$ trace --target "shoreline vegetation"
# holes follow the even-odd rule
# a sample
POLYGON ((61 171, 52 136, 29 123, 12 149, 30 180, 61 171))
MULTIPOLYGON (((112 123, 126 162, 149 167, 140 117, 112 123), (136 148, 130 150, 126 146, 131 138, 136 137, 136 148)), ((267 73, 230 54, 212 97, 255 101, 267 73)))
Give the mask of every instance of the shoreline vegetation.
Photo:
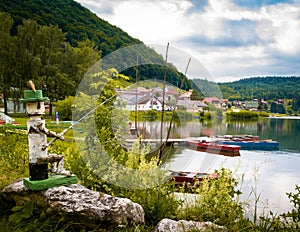
MULTIPOLYGON (((185 186, 175 191, 178 192, 185 192, 188 188, 188 191, 195 194, 200 197, 195 198, 195 204, 188 205, 183 208, 182 201, 174 197, 175 187, 172 183, 167 183, 153 188, 136 190, 132 189, 126 189, 107 183, 95 174, 97 170, 91 170, 83 160, 82 155, 78 150, 74 141, 67 138, 72 138, 74 132, 70 131, 66 135, 66 141, 58 141, 50 148, 52 153, 63 153, 65 156, 65 167, 77 175, 81 184, 93 190, 127 198, 142 205, 144 209, 146 224, 142 225, 130 226, 122 228, 113 228, 114 231, 152 231, 157 223, 164 218, 168 218, 180 220, 211 221, 219 225, 224 226, 230 231, 298 231, 300 227, 300 190, 299 186, 295 186, 295 193, 286 193, 294 207, 291 211, 278 215, 270 211, 263 215, 258 215, 256 212, 259 201, 259 196, 255 195, 255 207, 252 213, 254 219, 249 219, 245 213, 249 214, 249 210, 245 211, 249 203, 238 200, 241 192, 238 188, 241 184, 236 179, 231 171, 225 169, 217 170, 218 178, 212 181, 205 181, 200 186, 185 186)), ((7 186, 16 179, 28 176, 28 154, 27 135, 16 130, 2 126, 0 129, 0 190, 7 186)), ((76 230, 85 231, 80 225, 70 221, 70 219, 59 218, 58 215, 49 215, 49 217, 45 217, 46 212, 32 211, 26 217, 13 209, 14 205, 10 205, 3 201, 3 198, 0 193, 0 204, 1 208, 0 217, 0 226, 8 231, 78 231, 76 230)), ((156 164, 156 160, 146 161, 144 150, 140 150, 139 146, 135 146, 135 150, 125 156, 113 158, 124 165, 139 168, 152 168, 156 164), (140 159, 143 162, 137 162, 133 154, 140 154, 140 159)))

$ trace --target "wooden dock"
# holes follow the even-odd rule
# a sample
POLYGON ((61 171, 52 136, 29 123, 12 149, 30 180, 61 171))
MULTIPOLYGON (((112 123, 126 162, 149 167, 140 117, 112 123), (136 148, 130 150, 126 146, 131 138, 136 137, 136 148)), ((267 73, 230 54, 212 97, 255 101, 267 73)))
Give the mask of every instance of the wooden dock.
MULTIPOLYGON (((202 141, 204 140, 208 142, 213 142, 213 139, 208 137, 192 137, 188 138, 169 138, 167 142, 167 144, 168 146, 173 145, 185 145, 190 141, 202 141)), ((161 139, 154 139, 150 138, 152 139, 141 139, 142 142, 148 144, 148 143, 151 145, 157 144, 161 144, 161 139)), ((125 139, 125 142, 126 146, 130 146, 131 145, 138 140, 136 139, 125 139)), ((163 144, 165 142, 165 138, 163 138, 162 141, 163 144)))

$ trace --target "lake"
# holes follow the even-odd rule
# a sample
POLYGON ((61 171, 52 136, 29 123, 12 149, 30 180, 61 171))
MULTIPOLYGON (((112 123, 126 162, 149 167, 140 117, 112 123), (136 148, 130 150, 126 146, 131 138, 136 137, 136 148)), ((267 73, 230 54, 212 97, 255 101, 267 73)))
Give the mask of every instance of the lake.
MULTIPOLYGON (((231 134, 245 134, 258 135, 262 139, 271 139, 279 142, 280 149, 277 151, 254 151, 240 150, 241 157, 228 157, 190 150, 180 145, 176 150, 174 155, 168 163, 169 169, 177 171, 187 171, 212 172, 222 167, 231 169, 234 173, 234 177, 240 181, 240 189, 243 193, 241 198, 250 204, 249 209, 249 215, 253 211, 255 195, 260 196, 260 202, 257 207, 260 213, 268 213, 270 210, 275 213, 288 212, 292 207, 285 192, 295 192, 295 186, 300 184, 300 117, 286 118, 265 118, 258 121, 244 121, 228 122, 223 119, 216 120, 211 122, 193 120, 188 122, 182 122, 174 125, 171 131, 171 137, 176 138, 183 138, 231 134)), ((157 138, 156 133, 160 127, 158 122, 147 122, 146 128, 152 128, 149 132, 152 138, 157 138)))

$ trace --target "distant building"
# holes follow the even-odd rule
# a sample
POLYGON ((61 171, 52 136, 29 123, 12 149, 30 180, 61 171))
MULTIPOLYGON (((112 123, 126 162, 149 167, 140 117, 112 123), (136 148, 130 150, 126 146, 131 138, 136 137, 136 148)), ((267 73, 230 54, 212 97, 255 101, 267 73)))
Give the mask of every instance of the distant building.
POLYGON ((181 95, 179 97, 180 100, 190 100, 193 90, 190 90, 181 95))
POLYGON ((208 107, 209 106, 202 101, 198 101, 182 100, 178 100, 177 105, 177 106, 181 106, 185 108, 187 112, 198 112, 206 110, 208 107))
POLYGON ((131 101, 127 101, 126 104, 126 109, 130 110, 131 111, 135 111, 136 109, 139 111, 155 110, 160 111, 162 110, 162 102, 156 97, 152 95, 146 95, 148 96, 144 96, 137 99, 137 102, 135 98, 131 99, 131 101))
POLYGON ((257 101, 245 101, 244 106, 244 108, 250 110, 255 111, 257 110, 259 105, 257 101))
POLYGON ((223 107, 223 103, 222 100, 221 100, 216 97, 206 97, 208 98, 204 98, 203 101, 204 103, 212 105, 216 107, 217 108, 221 108, 223 107))

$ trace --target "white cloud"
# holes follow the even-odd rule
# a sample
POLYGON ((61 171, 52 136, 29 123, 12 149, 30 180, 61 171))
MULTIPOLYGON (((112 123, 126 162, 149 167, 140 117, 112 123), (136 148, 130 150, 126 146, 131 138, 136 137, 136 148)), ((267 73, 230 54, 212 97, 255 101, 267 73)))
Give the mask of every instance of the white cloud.
MULTIPOLYGON (((296 57, 300 52, 300 7, 296 4, 278 4, 252 9, 236 5, 232 0, 208 0, 208 5, 196 10, 191 0, 121 0, 115 1, 77 0, 109 22, 119 27, 133 37, 137 38, 147 44, 154 44, 165 45, 169 42, 173 46, 186 51, 199 60, 216 79, 224 81, 224 77, 234 79, 247 76, 264 75, 275 75, 274 70, 282 64, 281 75, 295 75, 295 69, 290 69, 287 59, 291 56, 296 57)), ((300 65, 298 60, 294 58, 290 67, 300 65)))
POLYGON ((269 47, 275 49, 281 52, 291 54, 299 53, 300 51, 300 8, 295 6, 291 6, 286 4, 280 4, 280 5, 268 7, 268 8, 264 7, 261 11, 263 18, 257 29, 257 33, 261 36, 261 38, 268 41, 273 40, 269 47))

